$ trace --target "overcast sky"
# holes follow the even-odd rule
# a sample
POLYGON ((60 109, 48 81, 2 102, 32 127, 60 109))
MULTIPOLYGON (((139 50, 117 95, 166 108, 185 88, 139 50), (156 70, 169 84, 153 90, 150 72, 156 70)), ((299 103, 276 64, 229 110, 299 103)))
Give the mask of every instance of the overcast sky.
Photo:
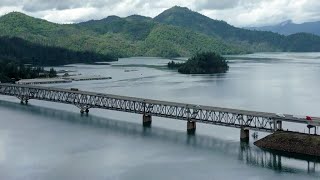
POLYGON ((199 12, 214 19, 224 20, 233 25, 238 26, 259 26, 279 23, 290 19, 297 23, 320 20, 320 0, 0 0, 0 16, 9 12, 16 11, 22 12, 32 16, 48 20, 48 21, 60 23, 68 23, 84 21, 94 19, 100 19, 111 15, 115 15, 123 17, 134 14, 138 14, 153 17, 165 10, 175 5, 183 6, 199 12))

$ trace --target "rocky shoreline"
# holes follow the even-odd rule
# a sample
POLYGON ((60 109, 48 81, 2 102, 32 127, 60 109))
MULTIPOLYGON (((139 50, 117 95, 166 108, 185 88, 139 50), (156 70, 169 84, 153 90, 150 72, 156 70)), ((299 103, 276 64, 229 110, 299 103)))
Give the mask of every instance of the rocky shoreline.
POLYGON ((259 147, 265 149, 284 152, 304 155, 315 156, 320 157, 320 136, 318 135, 310 135, 301 133, 291 132, 279 131, 281 132, 276 132, 261 139, 255 142, 254 144, 259 147))

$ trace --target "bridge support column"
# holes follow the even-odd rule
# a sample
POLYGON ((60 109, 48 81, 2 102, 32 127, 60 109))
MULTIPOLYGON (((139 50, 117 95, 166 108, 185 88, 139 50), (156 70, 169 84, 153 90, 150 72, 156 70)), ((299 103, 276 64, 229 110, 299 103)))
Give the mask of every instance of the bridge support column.
POLYGON ((89 110, 90 106, 86 105, 75 105, 80 109, 80 113, 82 114, 86 113, 87 115, 89 112, 89 110))
POLYGON ((194 121, 188 121, 187 124, 187 133, 190 135, 194 135, 196 131, 196 122, 194 121))
POLYGON ((28 104, 28 99, 21 99, 20 102, 22 104, 28 104))
POLYGON ((282 121, 276 121, 275 119, 274 124, 274 132, 279 131, 283 130, 282 129, 282 121))
POLYGON ((29 98, 29 96, 16 96, 20 101, 21 104, 28 104, 29 98))
POLYGON ((87 115, 89 113, 89 109, 87 108, 85 109, 80 109, 80 113, 82 114, 86 113, 87 115))
POLYGON ((247 128, 242 127, 240 131, 240 140, 243 142, 249 142, 250 132, 249 134, 249 129, 247 128))
POLYGON ((280 131, 282 130, 282 121, 277 121, 277 130, 280 131))
POLYGON ((152 117, 153 116, 144 114, 143 117, 143 127, 151 127, 152 121, 152 117))

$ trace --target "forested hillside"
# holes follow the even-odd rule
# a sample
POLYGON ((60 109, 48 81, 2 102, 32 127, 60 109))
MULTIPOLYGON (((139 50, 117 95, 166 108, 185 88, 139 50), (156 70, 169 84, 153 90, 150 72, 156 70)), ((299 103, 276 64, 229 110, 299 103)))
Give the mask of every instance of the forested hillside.
MULTIPOLYGON (((276 51, 292 51, 299 52, 320 51, 320 37, 315 35, 304 33, 286 36, 270 32, 254 31, 233 27, 225 22, 214 20, 185 8, 175 6, 165 11, 153 19, 148 17, 134 15, 124 18, 112 16, 99 20, 93 20, 76 24, 57 24, 31 17, 21 13, 16 12, 10 13, 0 17, 0 37, 5 37, 5 43, 8 43, 11 52, 15 47, 18 53, 26 53, 25 58, 29 61, 41 63, 40 60, 60 64, 64 61, 67 63, 79 61, 86 62, 100 60, 108 61, 119 57, 142 56, 174 57, 183 56, 191 56, 199 52, 215 52, 221 54, 240 54, 253 52, 276 51), (46 56, 42 54, 33 54, 27 51, 28 46, 31 46, 30 51, 36 51, 34 47, 40 48, 45 47, 46 56), (67 50, 53 50, 56 48, 63 48, 67 50), (57 54, 55 58, 52 54, 57 54), (64 52, 70 50, 67 54, 64 52), (55 53, 60 51, 64 53, 55 53), (14 45, 18 43, 17 47, 14 45)), ((17 59, 23 57, 16 55, 17 59)), ((5 53, 0 56, 7 56, 5 53)))
POLYGON ((32 43, 17 37, 0 37, 0 60, 14 60, 21 63, 25 64, 44 65, 61 65, 75 63, 90 63, 98 61, 114 61, 118 59, 116 58, 105 55, 84 51, 82 52, 69 50, 64 48, 47 46, 32 43))
POLYGON ((76 26, 81 29, 101 34, 111 34, 121 36, 135 44, 137 48, 135 49, 134 56, 154 56, 167 57, 190 56, 199 51, 213 51, 224 54, 235 54, 248 53, 249 51, 238 45, 234 45, 231 43, 226 43, 219 39, 179 27, 158 23, 147 17, 137 15, 133 15, 125 18, 121 18, 116 16, 110 16, 101 20, 94 20, 77 24, 76 26))
POLYGON ((238 44, 242 44, 250 50, 255 52, 266 51, 320 51, 319 45, 320 43, 319 39, 312 34, 296 35, 291 36, 287 37, 276 33, 263 31, 248 30, 232 26, 223 21, 214 20, 199 13, 190 10, 186 8, 176 6, 172 8, 165 11, 153 19, 160 23, 173 25, 186 28, 191 30, 209 35, 215 37, 219 37, 228 42, 233 42, 238 44), (295 44, 293 48, 291 43, 296 43, 298 42, 302 44, 295 44), (305 48, 304 44, 308 44, 309 46, 305 48), (311 38, 313 40, 309 42, 311 38))
POLYGON ((115 16, 111 16, 102 20, 90 21, 84 23, 67 25, 54 24, 43 20, 38 19, 16 12, 0 17, 0 36, 18 37, 34 43, 66 48, 75 51, 85 51, 98 53, 109 56, 116 57, 143 56, 158 56, 162 57, 191 56, 196 51, 204 48, 224 54, 231 54, 246 53, 250 52, 243 47, 226 43, 216 38, 189 31, 182 28, 159 24, 149 18, 141 16, 130 16, 126 18, 120 18, 115 16), (161 38, 164 37, 170 37, 170 42, 161 38), (161 34, 158 33, 161 29, 161 34), (182 41, 186 44, 181 44, 182 41), (170 45, 168 48, 168 42, 170 45), (172 50, 170 47, 174 47, 172 50))
MULTIPOLYGON (((72 25, 62 25, 53 23, 43 20, 31 17, 21 13, 15 12, 0 17, 0 36, 18 37, 37 44, 54 46, 61 47, 76 51, 90 51, 117 57, 121 53, 122 49, 117 46, 115 42, 121 42, 121 39, 116 36, 111 36, 105 35, 104 37, 100 37, 95 33, 87 31, 80 30, 72 25)), ((126 46, 126 43, 121 45, 126 46)))

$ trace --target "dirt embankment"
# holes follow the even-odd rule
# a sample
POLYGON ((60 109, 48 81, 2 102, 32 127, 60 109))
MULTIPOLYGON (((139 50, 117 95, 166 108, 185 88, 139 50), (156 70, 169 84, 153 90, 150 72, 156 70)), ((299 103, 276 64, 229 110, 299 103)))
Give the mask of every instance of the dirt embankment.
POLYGON ((261 148, 272 150, 281 151, 290 153, 294 153, 307 155, 316 156, 320 157, 320 136, 316 135, 311 135, 298 133, 290 132, 277 132, 275 133, 270 135, 265 137, 265 138, 259 140, 254 143, 257 146, 261 148))

